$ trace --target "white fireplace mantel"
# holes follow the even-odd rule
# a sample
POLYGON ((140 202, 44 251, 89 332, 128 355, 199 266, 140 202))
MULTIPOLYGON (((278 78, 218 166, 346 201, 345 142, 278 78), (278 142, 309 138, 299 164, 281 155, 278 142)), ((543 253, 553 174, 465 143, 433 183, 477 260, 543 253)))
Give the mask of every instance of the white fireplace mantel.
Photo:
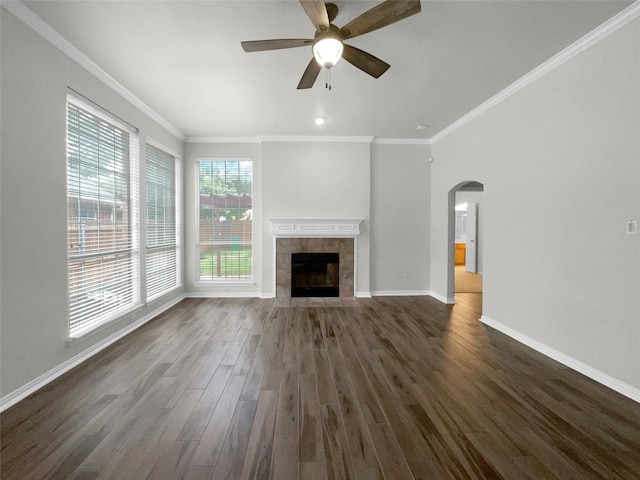
POLYGON ((363 219, 290 219, 271 218, 271 222, 273 235, 279 237, 354 237, 360 234, 360 225, 363 219))

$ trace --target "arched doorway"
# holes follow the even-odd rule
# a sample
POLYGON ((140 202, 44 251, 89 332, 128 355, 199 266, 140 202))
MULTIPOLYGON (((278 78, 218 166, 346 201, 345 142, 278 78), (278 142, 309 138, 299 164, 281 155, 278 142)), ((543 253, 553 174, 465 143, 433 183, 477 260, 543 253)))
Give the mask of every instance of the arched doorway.
POLYGON ((447 275, 447 299, 449 303, 455 303, 455 293, 473 293, 482 294, 483 249, 482 226, 483 205, 482 196, 484 185, 477 181, 469 180, 458 184, 451 189, 448 194, 448 252, 447 275))

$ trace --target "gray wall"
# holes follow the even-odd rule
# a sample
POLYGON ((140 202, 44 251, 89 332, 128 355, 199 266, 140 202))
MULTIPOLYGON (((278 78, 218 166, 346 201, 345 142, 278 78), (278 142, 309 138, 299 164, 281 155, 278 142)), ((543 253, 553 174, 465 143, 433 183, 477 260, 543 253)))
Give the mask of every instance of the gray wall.
POLYGON ((270 218, 364 218, 356 241, 358 270, 356 295, 368 295, 370 291, 370 145, 369 141, 355 142, 270 142, 263 142, 262 158, 263 162, 262 180, 263 230, 263 293, 274 294, 274 250, 270 218))
MULTIPOLYGON (((73 88, 108 110, 139 128, 143 143, 147 135, 174 151, 182 152, 182 141, 173 136, 1 7, 1 38, 0 65, 2 76, 0 88, 1 125, 0 208, 1 221, 0 286, 1 347, 0 396, 4 397, 84 352, 89 351, 106 338, 172 300, 166 297, 142 308, 106 329, 76 344, 68 346, 67 285, 66 108, 67 87, 73 88)), ((172 297, 182 295, 181 288, 172 297)))
POLYGON ((201 158, 226 157, 249 157, 254 159, 254 225, 255 285, 194 283, 195 251, 191 239, 195 238, 195 214, 185 214, 186 246, 185 288, 191 294, 202 296, 274 296, 274 248, 270 218, 364 218, 357 241, 357 260, 358 264, 357 295, 384 294, 426 294, 429 289, 429 145, 371 144, 369 139, 351 139, 297 140, 292 137, 285 140, 265 139, 249 143, 187 143, 185 149, 185 212, 195 212, 196 180, 195 162, 201 158))
POLYGON ((379 144, 373 143, 372 148, 371 173, 371 288, 373 295, 427 294, 429 290, 430 250, 429 224, 430 220, 430 201, 429 190, 431 165, 428 161, 430 150, 428 145, 411 145, 379 144))
POLYGON ((640 20, 636 19, 432 145, 434 161, 432 168, 431 288, 444 297, 446 290, 447 191, 460 182, 471 179, 484 183, 483 205, 484 241, 484 316, 593 369, 637 389, 640 384, 640 236, 626 235, 626 221, 640 218, 640 20))

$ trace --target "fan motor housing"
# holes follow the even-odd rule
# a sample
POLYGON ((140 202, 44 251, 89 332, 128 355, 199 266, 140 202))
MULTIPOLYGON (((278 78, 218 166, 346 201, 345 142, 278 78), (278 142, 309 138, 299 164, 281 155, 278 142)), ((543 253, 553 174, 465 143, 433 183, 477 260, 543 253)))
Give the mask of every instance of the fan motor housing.
POLYGON ((343 42, 342 36, 339 28, 332 24, 330 24, 328 30, 316 30, 314 38, 314 44, 321 40, 327 38, 334 38, 342 42, 343 42))

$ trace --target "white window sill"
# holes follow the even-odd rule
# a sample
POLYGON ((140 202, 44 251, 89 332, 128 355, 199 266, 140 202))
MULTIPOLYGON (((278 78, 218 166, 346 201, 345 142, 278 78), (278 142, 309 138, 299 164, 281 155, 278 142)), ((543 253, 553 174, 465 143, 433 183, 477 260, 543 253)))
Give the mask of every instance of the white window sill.
POLYGON ((197 286, 247 286, 247 287, 256 285, 256 282, 252 279, 240 279, 236 280, 230 279, 222 279, 202 280, 203 279, 193 282, 197 286))
POLYGON ((130 320, 133 316, 133 313, 145 306, 142 304, 136 304, 128 309, 118 313, 116 317, 107 318, 101 322, 74 333, 73 336, 68 337, 66 344, 68 348, 92 336, 101 332, 114 324, 126 320, 128 316, 130 320))
POLYGON ((174 293, 178 290, 184 287, 182 283, 179 284, 165 291, 159 293, 153 296, 147 298, 147 304, 149 304, 167 295, 173 294, 174 293))

